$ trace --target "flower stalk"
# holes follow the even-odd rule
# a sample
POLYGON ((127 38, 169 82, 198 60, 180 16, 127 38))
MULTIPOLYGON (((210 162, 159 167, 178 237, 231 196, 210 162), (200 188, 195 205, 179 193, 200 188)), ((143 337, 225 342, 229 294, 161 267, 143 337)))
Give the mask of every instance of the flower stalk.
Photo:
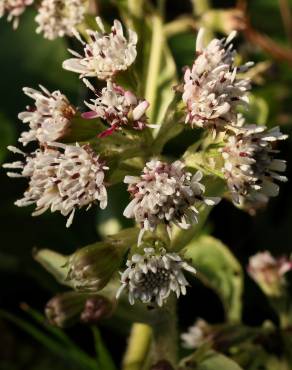
POLYGON ((122 370, 141 370, 145 368, 144 366, 148 356, 151 342, 152 334, 152 330, 150 326, 146 324, 140 323, 134 323, 132 327, 130 335, 126 352, 123 359, 122 370))

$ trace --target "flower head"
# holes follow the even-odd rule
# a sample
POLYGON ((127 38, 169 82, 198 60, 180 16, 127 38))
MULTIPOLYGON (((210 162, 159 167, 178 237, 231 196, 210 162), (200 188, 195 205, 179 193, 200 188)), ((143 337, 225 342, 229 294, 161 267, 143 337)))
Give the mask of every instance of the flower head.
POLYGON ((86 85, 92 90, 93 90, 96 96, 95 99, 91 99, 91 102, 85 104, 92 110, 89 112, 85 112, 82 116, 89 119, 96 118, 101 118, 107 122, 111 127, 99 136, 106 136, 117 130, 124 128, 132 128, 136 130, 141 130, 145 128, 147 123, 147 118, 145 114, 149 104, 146 100, 139 99, 131 92, 123 89, 122 87, 115 84, 110 81, 107 82, 107 86, 102 89, 101 93, 98 93, 90 83, 86 79, 85 81, 86 85))
POLYGON ((62 37, 65 35, 72 36, 73 34, 72 30, 83 21, 86 9, 86 2, 83 0, 42 0, 39 8, 38 9, 38 13, 35 19, 38 24, 37 33, 43 33, 44 37, 50 40, 52 40, 58 37, 62 37))
POLYGON ((212 330, 211 329, 210 325, 204 320, 200 318, 196 320, 196 322, 192 326, 188 328, 188 332, 181 334, 181 338, 183 342, 182 344, 184 348, 190 349, 194 349, 199 347, 207 340, 210 335, 212 330))
POLYGON ((286 170, 286 162, 283 160, 275 159, 274 156, 276 152, 273 148, 272 143, 281 140, 286 139, 288 135, 283 135, 280 131, 278 127, 268 130, 263 126, 247 125, 234 130, 234 135, 229 136, 228 140, 225 146, 222 150, 222 154, 224 159, 224 166, 223 171, 234 202, 241 205, 246 200, 250 202, 267 202, 269 197, 278 195, 279 189, 278 185, 273 180, 284 181, 288 180, 285 176, 278 174, 286 170))
POLYGON ((39 215, 49 209, 53 212, 58 211, 65 216, 70 215, 65 226, 69 227, 72 222, 76 208, 87 206, 87 210, 92 204, 99 200, 100 208, 104 209, 107 204, 107 192, 104 183, 104 170, 107 169, 99 157, 92 149, 89 145, 79 146, 66 145, 55 143, 50 143, 50 147, 36 150, 34 153, 28 155, 13 147, 8 147, 12 151, 23 155, 25 158, 24 162, 19 161, 3 165, 5 168, 20 169, 21 173, 8 172, 8 176, 13 177, 25 177, 29 178, 29 187, 25 192, 23 198, 14 203, 21 207, 36 204, 36 209, 33 213, 33 217, 39 215))
POLYGON ((129 37, 127 40, 123 33, 123 29, 121 24, 119 21, 115 20, 110 33, 106 33, 100 17, 96 19, 101 32, 90 30, 86 30, 90 40, 87 44, 82 40, 79 34, 75 31, 75 35, 84 47, 84 57, 74 51, 68 50, 76 57, 64 61, 63 68, 80 74, 81 77, 96 77, 102 80, 111 79, 114 75, 120 71, 126 70, 134 61, 136 57, 137 34, 133 31, 129 29, 128 32, 129 37))
POLYGON ((129 184, 128 189, 133 199, 129 204, 124 211, 124 216, 128 218, 135 218, 136 222, 140 224, 142 228, 139 240, 140 240, 145 230, 154 231, 158 224, 163 223, 167 226, 169 233, 171 224, 175 224, 183 229, 187 229, 194 223, 198 222, 198 211, 196 207, 201 202, 211 205, 216 204, 220 198, 207 198, 202 196, 205 190, 205 186, 199 182, 202 178, 202 174, 199 170, 195 175, 185 171, 184 164, 180 161, 176 161, 170 164, 154 159, 146 164, 140 177, 130 176, 125 177, 124 182, 129 184))
POLYGON ((117 297, 121 296, 122 291, 126 290, 128 294, 130 304, 134 304, 136 299, 146 303, 156 303, 161 307, 172 291, 178 296, 186 294, 186 287, 189 285, 182 271, 185 270, 195 274, 197 271, 186 262, 182 260, 178 254, 174 253, 168 253, 163 248, 156 252, 154 248, 144 248, 144 254, 134 254, 131 259, 126 262, 127 268, 121 275, 121 286, 117 293, 117 297))
POLYGON ((253 256, 249 260, 249 264, 247 269, 249 274, 258 284, 261 288, 267 295, 274 296, 278 296, 280 295, 285 284, 284 276, 287 272, 292 270, 292 260, 285 257, 274 258, 269 251, 263 251, 265 252, 260 252, 253 256))
POLYGON ((29 125, 30 130, 22 133, 19 141, 26 145, 31 141, 37 140, 43 144, 48 142, 57 140, 64 136, 70 124, 70 122, 76 113, 76 109, 71 105, 66 96, 59 91, 54 91, 51 93, 41 85, 40 87, 40 91, 26 87, 23 90, 26 95, 35 100, 34 107, 28 106, 26 111, 22 112, 18 115, 18 118, 29 125))
POLYGON ((3 17, 6 12, 8 15, 8 21, 12 21, 13 27, 15 30, 18 26, 19 22, 19 16, 25 11, 26 7, 32 4, 34 0, 1 0, 0 5, 0 18, 3 17))
POLYGON ((203 30, 201 29, 198 34, 196 48, 197 56, 192 67, 187 69, 184 76, 184 88, 183 99, 187 107, 186 123, 195 126, 209 128, 216 131, 225 130, 227 126, 232 125, 236 122, 236 109, 239 104, 245 104, 247 101, 247 92, 250 88, 249 80, 238 77, 237 73, 245 71, 252 63, 248 63, 240 67, 236 67, 234 63, 235 51, 230 43, 236 34, 235 32, 231 33, 227 39, 214 39, 205 47, 203 47, 203 30))

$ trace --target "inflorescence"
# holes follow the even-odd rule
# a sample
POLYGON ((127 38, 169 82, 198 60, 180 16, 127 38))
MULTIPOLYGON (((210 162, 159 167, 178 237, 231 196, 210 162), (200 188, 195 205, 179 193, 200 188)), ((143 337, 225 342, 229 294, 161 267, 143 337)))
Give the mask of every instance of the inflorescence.
MULTIPOLYGON (((137 33, 129 29, 125 33, 121 23, 116 19, 108 33, 100 18, 96 19, 99 31, 86 30, 86 42, 76 29, 83 20, 85 12, 85 2, 81 0, 69 0, 65 5, 58 1, 42 0, 36 19, 39 25, 37 32, 42 32, 46 38, 53 39, 60 36, 75 35, 83 47, 83 54, 70 50, 73 57, 63 62, 64 69, 78 73, 95 97, 84 102, 89 111, 81 113, 59 90, 51 92, 41 86, 39 90, 24 87, 24 93, 34 100, 34 104, 19 114, 19 119, 30 128, 20 135, 19 141, 24 147, 32 141, 39 147, 30 154, 14 147, 8 147, 11 151, 24 157, 22 161, 4 164, 4 168, 9 168, 8 176, 28 178, 29 186, 22 198, 15 203, 19 206, 35 205, 34 215, 39 215, 49 209, 68 217, 67 226, 71 225, 76 209, 98 203, 102 210, 107 206, 107 186, 111 185, 106 179, 107 164, 102 153, 97 153, 96 146, 91 143, 73 143, 67 144, 63 142, 77 113, 81 118, 100 120, 109 127, 94 140, 107 140, 106 137, 113 134, 126 136, 129 130, 135 130, 137 135, 144 135, 144 130, 151 128, 147 116, 148 102, 122 86, 116 80, 117 75, 132 66, 136 58, 137 33), (94 77, 101 80, 102 87, 98 89, 88 77, 94 77)), ((182 99, 185 105, 185 123, 193 128, 200 127, 213 138, 224 133, 216 155, 221 157, 221 167, 217 169, 225 180, 233 202, 240 205, 246 202, 267 202, 268 197, 278 195, 278 186, 274 181, 284 181, 285 161, 275 158, 274 143, 286 138, 277 127, 269 130, 265 127, 246 124, 238 115, 238 107, 248 106, 248 92, 251 88, 250 81, 243 76, 252 63, 238 67, 235 63, 235 52, 231 43, 235 33, 221 40, 215 38, 206 46, 203 41, 205 35, 201 29, 198 34, 195 59, 193 65, 185 70, 182 99)), ((160 224, 172 238, 171 231, 173 224, 184 230, 197 223, 201 207, 214 206, 221 198, 205 196, 205 178, 201 170, 196 172, 186 169, 183 159, 170 162, 142 153, 143 163, 139 169, 125 176, 124 182, 132 199, 124 211, 124 217, 134 219, 140 229, 138 240, 139 253, 131 254, 121 275, 121 286, 117 294, 127 293, 131 305, 137 300, 162 306, 172 292, 178 297, 186 292, 187 282, 184 271, 195 274, 196 270, 177 253, 170 252, 165 248, 142 247, 144 232, 154 233, 160 224)), ((33 0, 5 0, 0 7, 0 17, 6 13, 16 28, 18 17, 33 0)), ((190 334, 185 334, 184 341, 194 347, 203 335, 196 325, 190 334)), ((267 268, 258 267, 258 260, 250 260, 250 274, 256 279, 267 268)), ((275 269, 275 264, 280 266, 276 272, 281 277, 288 264, 278 264, 265 255, 262 259, 275 269)), ((78 274, 74 271, 79 287, 84 285, 82 278, 89 272, 86 267, 78 274)), ((92 276, 91 287, 100 286, 99 281, 104 282, 103 276, 92 276)), ((79 266, 79 260, 74 261, 74 267, 79 266)), ((114 266, 111 276, 120 266, 114 266)))

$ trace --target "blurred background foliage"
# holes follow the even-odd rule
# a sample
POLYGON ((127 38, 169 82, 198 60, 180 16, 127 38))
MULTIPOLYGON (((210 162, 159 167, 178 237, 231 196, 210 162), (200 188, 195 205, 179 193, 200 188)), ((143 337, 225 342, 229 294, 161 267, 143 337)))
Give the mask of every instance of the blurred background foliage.
MULTIPOLYGON (((66 229, 63 217, 57 214, 47 214, 36 218, 31 217, 29 208, 19 209, 13 204, 23 191, 25 184, 23 180, 11 181, 1 169, 1 201, 0 216, 1 222, 0 283, 1 287, 0 308, 23 319, 29 315, 19 306, 24 302, 40 312, 51 297, 62 289, 47 272, 40 267, 32 258, 33 247, 49 247, 63 253, 72 253, 76 248, 98 240, 99 225, 114 213, 119 216, 122 224, 127 225, 121 215, 127 201, 127 195, 122 186, 114 186, 110 191, 110 203, 107 211, 101 214, 94 208, 87 212, 79 210, 70 229, 66 229)), ((292 0, 252 0, 248 2, 222 1, 212 1, 213 8, 230 8, 236 5, 247 6, 251 31, 244 31, 237 41, 240 54, 245 60, 254 60, 260 64, 263 71, 254 78, 253 105, 249 113, 250 119, 260 124, 279 125, 285 133, 292 133, 292 67, 292 23, 291 18, 292 0), (264 45, 259 35, 270 38, 264 45), (277 48, 286 52, 282 55, 277 48), (285 5, 291 13, 285 11, 285 5)), ((84 98, 77 76, 62 70, 61 63, 67 56, 67 40, 48 41, 35 34, 34 11, 27 11, 21 19, 20 26, 16 33, 2 18, 0 22, 0 68, 1 72, 0 127, 0 161, 9 161, 6 145, 16 143, 23 124, 17 120, 17 113, 22 111, 28 102, 21 90, 23 86, 35 87, 40 83, 51 89, 60 89, 76 104, 84 98)), ((280 196, 271 200, 267 208, 252 216, 235 208, 230 202, 223 201, 213 210, 207 226, 208 230, 230 248, 244 267, 247 263, 248 257, 260 250, 267 249, 275 255, 290 254, 292 243, 292 207, 291 186, 289 182, 281 186, 280 196)), ((0 370, 28 370, 72 369, 90 368, 85 359, 83 365, 73 357, 65 356, 69 350, 62 348, 63 354, 45 347, 11 322, 3 319, 0 323, 0 370)), ((193 278, 190 294, 180 300, 179 307, 180 326, 184 330, 199 316, 214 324, 223 320, 223 307, 214 293, 193 278)), ((245 323, 252 326, 261 324, 266 319, 276 320, 263 294, 255 284, 245 274, 245 283, 243 305, 243 318, 245 323)), ((178 75, 182 76, 182 67, 192 63, 195 40, 195 31, 187 31, 169 38, 169 45, 175 58, 178 75)), ((115 326, 113 321, 110 326, 105 321, 100 328, 104 341, 118 363, 125 346, 125 332, 115 326)), ((78 325, 67 331, 74 342, 90 355, 94 354, 91 329, 78 325)), ((170 155, 179 155, 192 141, 196 133, 188 131, 175 138, 165 149, 170 155)), ((166 18, 167 22, 192 11, 189 0, 168 1, 166 18)), ((291 180, 292 137, 281 145, 282 158, 289 160, 287 175, 291 180)), ((100 1, 102 11, 112 16, 110 1, 100 1)))

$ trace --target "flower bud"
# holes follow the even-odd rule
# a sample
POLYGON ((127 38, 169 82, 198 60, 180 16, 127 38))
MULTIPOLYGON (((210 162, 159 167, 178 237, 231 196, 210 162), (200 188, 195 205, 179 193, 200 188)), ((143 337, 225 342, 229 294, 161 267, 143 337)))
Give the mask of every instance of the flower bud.
POLYGON ((45 313, 48 320, 50 324, 60 327, 68 327, 77 322, 81 313, 85 303, 88 296, 84 294, 71 291, 59 294, 50 299, 45 308, 45 313))
POLYGON ((284 257, 278 258, 274 258, 268 251, 264 251, 257 254, 249 258, 249 264, 247 269, 249 274, 253 279, 260 287, 266 295, 274 297, 279 297, 284 293, 286 282, 284 274, 292 269, 292 261, 284 257))
POLYGON ((114 273, 119 269, 124 255, 135 241, 137 237, 137 229, 126 229, 121 232, 108 238, 105 242, 100 242, 81 248, 69 257, 68 266, 68 273, 67 280, 73 285, 75 289, 86 291, 100 291, 108 282, 114 273))
POLYGON ((75 252, 69 259, 69 267, 68 280, 72 281, 73 286, 78 290, 85 290, 96 291, 100 290, 105 286, 112 276, 114 272, 118 270, 124 250, 122 250, 109 244, 100 242, 95 244, 84 247, 75 252))
POLYGON ((110 316, 113 311, 114 307, 114 304, 108 299, 100 295, 96 295, 88 298, 85 303, 83 311, 81 313, 80 318, 82 322, 87 323, 96 323, 102 319, 107 318, 110 316))

